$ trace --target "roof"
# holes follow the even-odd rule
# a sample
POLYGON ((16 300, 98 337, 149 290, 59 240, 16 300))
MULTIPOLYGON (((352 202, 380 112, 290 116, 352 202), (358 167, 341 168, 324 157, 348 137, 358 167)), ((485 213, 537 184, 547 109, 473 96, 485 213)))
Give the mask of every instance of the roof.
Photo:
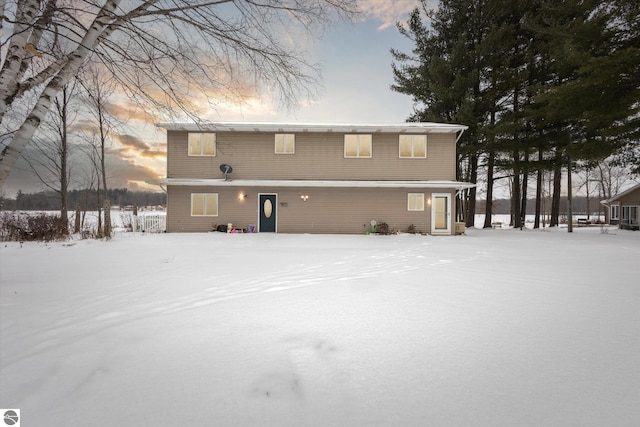
POLYGON ((160 180, 148 181, 146 182, 153 185, 192 186, 252 187, 303 187, 307 188, 316 187, 351 188, 428 188, 441 189, 452 188, 460 190, 475 187, 475 184, 465 182, 451 181, 375 181, 335 180, 248 180, 200 179, 174 178, 165 178, 160 180))
POLYGON ((156 126, 167 130, 200 132, 205 131, 265 132, 310 132, 363 133, 396 133, 417 134, 440 133, 452 133, 463 132, 468 126, 456 124, 450 124, 427 122, 408 122, 392 124, 372 123, 368 124, 364 123, 287 123, 265 122, 209 122, 207 123, 157 123, 156 126))
POLYGON ((636 185, 606 200, 601 201, 602 204, 606 204, 614 202, 623 197, 635 191, 640 189, 640 183, 636 185))

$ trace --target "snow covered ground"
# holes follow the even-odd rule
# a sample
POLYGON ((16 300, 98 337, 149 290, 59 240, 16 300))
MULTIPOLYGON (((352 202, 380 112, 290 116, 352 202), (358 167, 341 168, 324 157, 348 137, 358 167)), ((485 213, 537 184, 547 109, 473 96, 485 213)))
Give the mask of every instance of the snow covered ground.
POLYGON ((88 240, 57 243, 3 243, 0 249, 0 408, 21 408, 22 426, 619 426, 640 426, 640 233, 595 227, 566 230, 468 230, 466 237, 246 234, 148 234, 118 233, 111 242, 88 240))

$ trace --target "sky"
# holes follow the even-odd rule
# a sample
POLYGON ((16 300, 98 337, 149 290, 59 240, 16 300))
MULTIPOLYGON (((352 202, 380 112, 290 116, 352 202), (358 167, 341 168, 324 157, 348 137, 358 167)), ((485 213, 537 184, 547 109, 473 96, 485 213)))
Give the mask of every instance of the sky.
MULTIPOLYGON (((297 108, 290 110, 278 107, 272 100, 265 98, 250 99, 244 105, 220 104, 217 109, 208 111, 207 119, 217 121, 258 121, 326 123, 359 122, 396 123, 405 121, 412 112, 413 104, 409 96, 394 92, 389 88, 393 81, 391 48, 410 53, 412 46, 411 42, 397 31, 396 22, 406 22, 410 12, 420 3, 416 0, 367 0, 359 3, 363 14, 357 22, 349 23, 341 22, 329 27, 320 40, 314 40, 307 48, 310 62, 319 64, 322 68, 322 76, 317 97, 309 102, 301 102, 297 108)), ((128 127, 117 136, 111 144, 107 164, 110 187, 158 191, 158 187, 147 185, 145 181, 166 176, 166 135, 162 130, 155 127, 152 119, 142 114, 131 115, 127 99, 122 99, 121 118, 127 121, 128 127)), ((7 197, 14 197, 18 190, 28 193, 44 190, 43 186, 23 160, 17 163, 2 190, 7 197)), ((74 185, 82 187, 83 176, 78 176, 74 185)))

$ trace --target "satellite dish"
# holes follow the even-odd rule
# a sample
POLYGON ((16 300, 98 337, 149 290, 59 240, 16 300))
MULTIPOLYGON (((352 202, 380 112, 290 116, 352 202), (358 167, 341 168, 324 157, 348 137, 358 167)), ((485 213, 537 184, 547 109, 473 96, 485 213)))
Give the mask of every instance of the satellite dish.
POLYGON ((229 180, 228 179, 227 175, 231 173, 233 170, 231 166, 227 164, 221 164, 219 168, 223 172, 225 181, 229 180))

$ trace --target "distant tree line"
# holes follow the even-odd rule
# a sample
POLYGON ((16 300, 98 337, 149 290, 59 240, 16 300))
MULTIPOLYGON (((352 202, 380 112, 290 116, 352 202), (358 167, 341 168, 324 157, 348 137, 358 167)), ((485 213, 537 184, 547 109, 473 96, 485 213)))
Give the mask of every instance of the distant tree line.
MULTIPOLYGON (((600 202, 600 198, 588 198, 584 196, 573 197, 573 212, 581 217, 604 216, 605 212, 604 206, 600 202)), ((511 199, 494 199, 492 203, 494 214, 503 215, 508 215, 511 211, 511 199)), ((559 207, 559 212, 560 216, 566 216, 568 209, 568 201, 566 195, 560 198, 559 207)), ((535 199, 530 199, 527 204, 527 209, 524 215, 535 215, 535 199)), ((484 213, 484 207, 487 205, 485 200, 478 201, 480 207, 479 214, 484 213)), ((546 201, 548 209, 552 201, 546 201)), ((546 208, 545 212, 548 215, 550 211, 546 208)))
MULTIPOLYGON (((52 191, 45 191, 34 193, 24 193, 20 190, 14 199, 3 197, 0 198, 0 209, 5 211, 12 210, 61 210, 61 199, 59 193, 52 191)), ((162 192, 138 191, 130 191, 124 188, 117 188, 115 189, 108 189, 107 193, 110 206, 114 207, 135 206, 139 207, 158 206, 162 206, 166 205, 166 193, 162 192)), ((72 190, 67 193, 67 204, 70 209, 93 210, 97 210, 105 204, 99 197, 95 190, 85 189, 83 190, 72 190)))

